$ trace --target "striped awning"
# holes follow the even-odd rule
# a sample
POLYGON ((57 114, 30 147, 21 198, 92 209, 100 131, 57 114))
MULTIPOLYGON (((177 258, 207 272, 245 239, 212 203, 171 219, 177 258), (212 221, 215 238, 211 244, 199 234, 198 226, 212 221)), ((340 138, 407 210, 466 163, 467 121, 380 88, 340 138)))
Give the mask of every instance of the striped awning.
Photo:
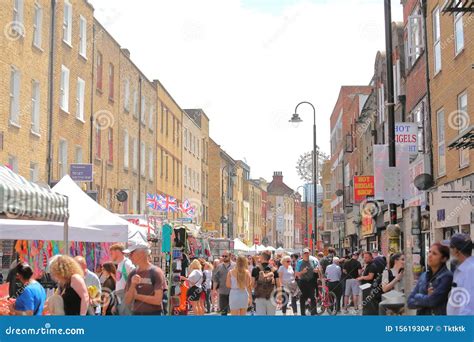
POLYGON ((24 178, 18 175, 6 167, 0 165, 0 215, 4 215, 9 218, 16 218, 55 221, 63 222, 69 214, 68 207, 68 197, 54 192, 49 189, 28 181, 24 178))

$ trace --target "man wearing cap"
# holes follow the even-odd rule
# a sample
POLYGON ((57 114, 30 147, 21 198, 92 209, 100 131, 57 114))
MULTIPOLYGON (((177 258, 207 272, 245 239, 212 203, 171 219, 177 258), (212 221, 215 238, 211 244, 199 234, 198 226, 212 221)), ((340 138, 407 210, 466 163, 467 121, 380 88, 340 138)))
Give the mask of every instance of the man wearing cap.
POLYGON ((131 260, 124 255, 125 248, 123 244, 114 244, 109 248, 110 256, 112 261, 117 264, 116 279, 115 297, 117 300, 117 310, 119 315, 131 315, 130 311, 127 305, 124 304, 125 288, 130 274, 135 268, 131 260))
POLYGON ((149 263, 149 257, 150 251, 148 246, 142 243, 138 243, 130 246, 124 253, 129 254, 131 261, 138 267, 130 273, 125 289, 125 303, 131 307, 132 315, 161 315, 163 310, 162 304, 163 296, 163 290, 167 288, 166 280, 163 271, 158 267, 149 263))
POLYGON ((472 255, 473 243, 471 238, 466 234, 454 234, 450 240, 443 241, 443 244, 449 245, 450 249, 451 258, 458 262, 453 279, 453 287, 451 291, 447 306, 447 315, 474 315, 474 258, 472 255))
POLYGON ((299 278, 298 285, 302 293, 300 299, 301 315, 306 315, 306 302, 309 298, 311 302, 311 306, 310 310, 312 315, 315 315, 316 305, 315 293, 317 282, 317 277, 320 273, 319 263, 317 259, 310 255, 309 249, 305 248, 303 251, 303 257, 297 262, 296 269, 296 276, 299 278))

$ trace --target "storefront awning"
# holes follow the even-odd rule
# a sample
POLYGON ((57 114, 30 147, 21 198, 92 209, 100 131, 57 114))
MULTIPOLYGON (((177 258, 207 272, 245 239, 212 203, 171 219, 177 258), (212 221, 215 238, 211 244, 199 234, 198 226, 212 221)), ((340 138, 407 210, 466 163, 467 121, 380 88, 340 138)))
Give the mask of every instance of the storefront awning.
POLYGON ((473 13, 474 11, 474 0, 447 0, 444 5, 442 9, 443 14, 444 13, 454 14, 461 13, 473 13))
POLYGON ((451 149, 473 149, 474 147, 474 125, 471 125, 448 144, 448 148, 451 149))

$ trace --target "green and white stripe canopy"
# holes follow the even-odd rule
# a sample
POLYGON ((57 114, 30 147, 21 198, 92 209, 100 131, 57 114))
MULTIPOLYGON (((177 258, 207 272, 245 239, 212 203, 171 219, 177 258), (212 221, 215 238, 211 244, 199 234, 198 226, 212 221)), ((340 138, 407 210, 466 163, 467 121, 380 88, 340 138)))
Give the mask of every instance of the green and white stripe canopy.
POLYGON ((5 215, 9 218, 27 219, 26 218, 38 220, 63 222, 69 216, 68 207, 68 200, 67 196, 56 193, 47 188, 44 188, 34 183, 28 181, 24 178, 18 175, 6 167, 0 165, 0 215, 5 215))

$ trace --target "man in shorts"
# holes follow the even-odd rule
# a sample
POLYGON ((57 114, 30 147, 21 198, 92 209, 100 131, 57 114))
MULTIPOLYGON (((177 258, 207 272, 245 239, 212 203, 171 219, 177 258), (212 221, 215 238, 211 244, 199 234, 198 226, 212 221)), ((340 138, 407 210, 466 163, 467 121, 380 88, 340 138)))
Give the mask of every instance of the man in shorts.
POLYGON ((359 287, 361 285, 357 279, 359 276, 362 269, 362 264, 358 261, 359 255, 356 251, 352 254, 352 258, 344 263, 343 272, 346 278, 344 298, 344 313, 348 314, 349 300, 351 295, 356 313, 358 312, 358 305, 360 293, 361 291, 359 287))

